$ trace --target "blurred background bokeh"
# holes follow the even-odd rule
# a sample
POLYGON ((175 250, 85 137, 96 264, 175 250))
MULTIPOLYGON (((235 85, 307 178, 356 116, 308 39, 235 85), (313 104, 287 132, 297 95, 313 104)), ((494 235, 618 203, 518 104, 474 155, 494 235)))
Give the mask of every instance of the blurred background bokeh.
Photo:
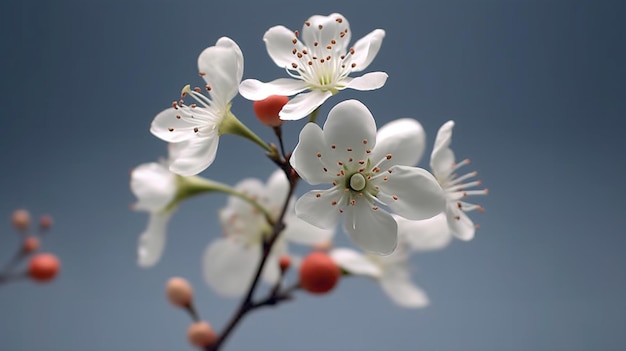
MULTIPOLYGON (((224 35, 239 43, 245 58, 244 77, 266 81, 286 75, 268 57, 261 37, 269 27, 279 24, 298 30, 310 15, 340 12, 350 21, 353 42, 377 27, 387 30, 382 49, 367 71, 386 71, 390 76, 384 88, 370 92, 345 91, 331 98, 321 111, 322 122, 331 106, 347 98, 358 98, 370 108, 379 126, 398 117, 416 117, 427 131, 429 150, 420 165, 426 167, 436 130, 449 119, 457 121, 452 145, 458 158, 469 157, 491 195, 477 199, 487 210, 471 217, 482 226, 473 242, 454 241, 447 249, 414 256, 415 282, 428 292, 432 305, 416 311, 394 306, 375 282, 365 279, 344 279, 333 293, 322 298, 299 294, 294 302, 258 311, 244 320, 224 350, 626 350, 626 261, 625 248, 626 112, 626 3, 619 1, 304 1, 149 1, 17 0, 0 2, 0 218, 0 264, 9 259, 19 242, 8 221, 15 208, 27 208, 35 215, 51 213, 56 225, 43 239, 44 250, 56 253, 63 263, 61 275, 48 286, 26 281, 0 286, 0 351, 59 351, 192 350, 185 338, 189 317, 167 303, 163 286, 170 276, 183 275, 195 285, 199 313, 220 331, 239 301, 217 297, 203 282, 200 264, 206 245, 221 233, 216 215, 227 197, 215 194, 185 202, 173 217, 166 252, 157 266, 143 270, 136 265, 136 243, 148 216, 128 210, 134 199, 128 187, 130 169, 166 155, 166 145, 147 131, 153 117, 178 97, 182 86, 202 84, 195 65, 198 53, 224 35)), ((232 184, 245 177, 267 178, 274 168, 253 143, 231 136, 221 137, 217 160, 202 176, 232 184)), ((237 96, 232 111, 267 141, 274 141, 271 131, 254 119, 251 102, 237 96)), ((286 144, 294 147, 303 120, 286 125, 286 144)), ((349 244, 344 233, 337 233, 338 244, 349 244)))

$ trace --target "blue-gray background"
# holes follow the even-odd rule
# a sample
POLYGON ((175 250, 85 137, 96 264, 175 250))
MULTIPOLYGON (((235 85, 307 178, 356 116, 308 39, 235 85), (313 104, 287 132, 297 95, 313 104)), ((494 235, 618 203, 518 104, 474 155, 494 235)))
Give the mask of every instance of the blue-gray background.
MULTIPOLYGON (((58 254, 64 264, 61 276, 50 285, 39 286, 26 281, 0 287, 0 350, 76 351, 91 350, 190 350, 184 335, 190 318, 164 301, 163 284, 172 275, 183 275, 194 283, 200 314, 220 330, 238 302, 216 297, 201 280, 200 258, 207 243, 221 233, 215 215, 226 199, 218 195, 195 199, 182 205, 170 224, 170 239, 161 263, 149 271, 136 267, 136 240, 146 223, 146 215, 128 210, 134 200, 127 186, 130 168, 165 155, 165 144, 147 132, 153 116, 176 99, 183 85, 203 83, 197 75, 196 56, 222 36, 230 36, 241 46, 245 59, 244 77, 266 80, 284 76, 266 54, 261 35, 277 23, 297 30, 310 15, 340 12, 349 19, 354 41, 377 27, 387 30, 382 49, 368 71, 383 70, 391 76, 384 88, 370 93, 341 92, 324 109, 353 96, 367 103, 380 125, 394 118, 412 116, 423 122, 431 145, 439 125, 452 118, 457 122, 453 144, 459 158, 470 157, 492 194, 478 200, 488 212, 472 216, 482 226, 474 242, 456 242, 444 251, 415 256, 415 281, 427 291, 433 304, 422 311, 396 308, 371 280, 347 279, 331 295, 321 298, 299 294, 295 302, 259 312, 246 318, 226 347, 235 350, 626 350, 626 263, 624 229, 625 189, 626 35, 624 2, 617 1, 325 1, 244 2, 238 1, 13 1, 0 4, 0 132, 0 214, 6 219, 0 228, 0 257, 8 259, 18 243, 7 218, 15 208, 26 207, 36 214, 51 213, 57 221, 52 233, 44 239, 44 249, 58 254)), ((228 135, 222 139, 216 162, 202 175, 230 183, 247 176, 267 177, 273 168, 252 143, 228 135)), ((238 96, 232 111, 268 141, 273 136, 252 117, 251 103, 238 96)), ((288 144, 294 146, 301 121, 288 126, 288 144)))

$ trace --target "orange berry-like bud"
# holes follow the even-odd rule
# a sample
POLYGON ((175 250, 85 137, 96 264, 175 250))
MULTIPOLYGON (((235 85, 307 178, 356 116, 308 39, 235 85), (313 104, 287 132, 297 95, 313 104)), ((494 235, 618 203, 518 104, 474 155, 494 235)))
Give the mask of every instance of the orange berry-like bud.
POLYGON ((53 220, 51 216, 49 215, 42 215, 40 218, 39 223, 40 229, 43 230, 49 230, 53 223, 53 220))
POLYGON ((30 224, 30 214, 27 210, 21 209, 17 209, 19 210, 14 211, 12 215, 12 223, 15 228, 19 231, 25 231, 29 228, 30 224))
POLYGON ((34 236, 29 236, 24 239, 22 246, 22 249, 24 253, 30 253, 36 251, 40 248, 40 242, 38 238, 34 236))
POLYGON ((28 272, 29 276, 34 280, 40 282, 46 282, 52 280, 57 274, 60 268, 60 263, 58 259, 55 255, 48 253, 42 253, 36 255, 31 258, 29 263, 28 272))
POLYGON ((286 255, 282 255, 279 259, 279 266, 281 271, 284 272, 290 267, 292 262, 290 257, 286 255))
POLYGON ((341 275, 341 272, 338 266, 326 253, 317 251, 311 253, 304 258, 301 264, 299 272, 300 280, 300 286, 305 290, 311 293, 318 294, 326 293, 333 289, 337 283, 341 275))
POLYGON ((201 348, 205 348, 210 346, 214 344, 217 340, 217 336, 210 325, 204 321, 200 321, 192 324, 188 329, 187 334, 189 342, 194 346, 201 348))
POLYGON ((282 125, 283 121, 279 117, 279 113, 285 104, 289 103, 289 98, 285 96, 276 95, 272 95, 263 100, 254 101, 253 106, 254 111, 258 119, 265 125, 271 127, 276 127, 282 125))
POLYGON ((183 307, 189 306, 192 300, 193 296, 193 290, 191 286, 188 281, 183 278, 177 277, 172 277, 167 283, 166 288, 166 292, 168 299, 172 304, 176 306, 183 307))

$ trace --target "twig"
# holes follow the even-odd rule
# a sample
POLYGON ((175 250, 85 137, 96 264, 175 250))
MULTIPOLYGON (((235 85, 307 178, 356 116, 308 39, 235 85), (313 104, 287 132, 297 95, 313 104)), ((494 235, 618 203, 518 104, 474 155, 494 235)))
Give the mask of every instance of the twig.
POLYGON ((280 294, 271 293, 269 297, 259 302, 253 302, 253 297, 260 280, 261 275, 273 246, 284 229, 285 228, 284 219, 288 206, 289 201, 293 195, 299 178, 290 165, 287 160, 278 160, 274 159, 273 161, 278 164, 285 173, 289 181, 289 190, 279 216, 272 226, 272 233, 270 237, 262 246, 262 256, 250 286, 246 294, 232 318, 220 335, 215 343, 210 347, 206 348, 207 351, 218 351, 221 346, 241 320, 247 313, 257 308, 268 305, 273 305, 281 301, 291 299, 290 293, 296 288, 287 289, 287 293, 278 293, 280 294))

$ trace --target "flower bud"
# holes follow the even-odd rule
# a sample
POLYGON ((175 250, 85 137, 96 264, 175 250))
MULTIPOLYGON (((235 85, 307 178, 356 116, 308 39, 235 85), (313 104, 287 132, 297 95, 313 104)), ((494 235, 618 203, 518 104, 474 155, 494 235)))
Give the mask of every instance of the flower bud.
POLYGON ((19 210, 14 211, 12 215, 12 223, 15 228, 19 231, 25 231, 29 228, 30 224, 30 214, 27 210, 21 209, 17 209, 19 210))
POLYGON ((303 259, 299 270, 300 282, 300 286, 305 290, 314 294, 321 294, 326 293, 333 289, 337 283, 341 274, 341 272, 338 266, 326 253, 317 251, 311 253, 303 259))
POLYGON ((50 229, 53 223, 53 220, 51 216, 49 215, 43 215, 40 217, 39 224, 40 228, 42 231, 50 229))
POLYGON ((60 263, 58 259, 55 255, 48 253, 42 253, 36 255, 31 258, 29 263, 28 270, 28 275, 34 280, 40 282, 46 282, 52 280, 57 274, 60 268, 60 263))
POLYGON ((31 253, 38 250, 40 247, 40 242, 38 238, 34 236, 29 236, 24 239, 22 246, 22 251, 25 253, 31 253))
POLYGON ((285 272, 291 265, 292 262, 290 257, 286 255, 282 255, 279 259, 279 265, 281 272, 285 272))
POLYGON ((188 281, 183 278, 177 277, 173 277, 167 282, 166 289, 166 293, 169 301, 174 305, 180 307, 184 307, 189 306, 192 300, 193 296, 193 290, 191 286, 188 281))
POLYGON ((254 101, 253 105, 254 111, 258 119, 265 125, 271 127, 277 127, 282 125, 283 121, 279 117, 279 113, 285 104, 289 103, 289 98, 285 96, 276 95, 272 95, 263 100, 254 101))
POLYGON ((192 324, 188 329, 187 334, 189 342, 195 347, 204 348, 208 347, 214 344, 217 340, 217 336, 210 325, 204 321, 200 321, 192 324))

